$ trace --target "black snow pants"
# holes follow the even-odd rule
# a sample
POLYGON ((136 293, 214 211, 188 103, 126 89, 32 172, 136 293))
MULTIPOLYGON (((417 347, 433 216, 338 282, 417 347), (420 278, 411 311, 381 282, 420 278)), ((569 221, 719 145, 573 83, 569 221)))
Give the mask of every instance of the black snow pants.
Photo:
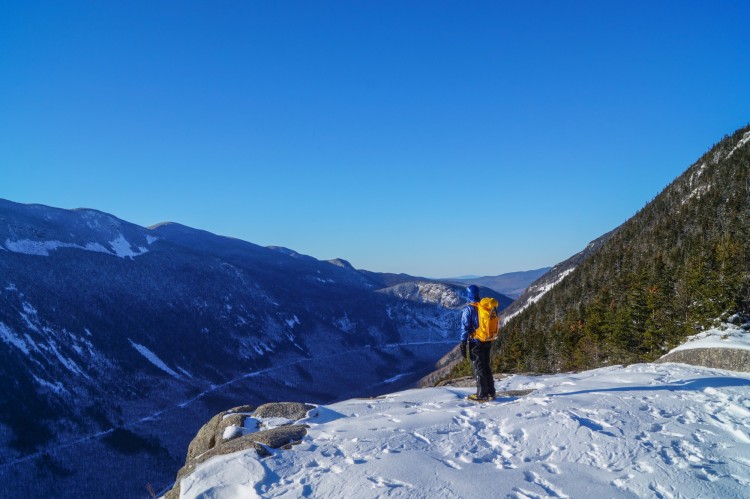
POLYGON ((492 342, 470 341, 469 344, 471 360, 474 374, 477 384, 477 396, 481 398, 494 397, 496 393, 494 384, 494 380, 490 364, 490 354, 492 342))

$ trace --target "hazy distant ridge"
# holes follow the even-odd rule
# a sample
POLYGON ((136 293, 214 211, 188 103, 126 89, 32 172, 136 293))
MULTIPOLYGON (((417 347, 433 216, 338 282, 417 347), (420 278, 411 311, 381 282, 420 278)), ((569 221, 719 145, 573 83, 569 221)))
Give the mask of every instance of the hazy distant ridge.
POLYGON ((546 267, 534 270, 507 273, 495 276, 475 277, 463 277, 448 279, 452 282, 457 282, 466 285, 474 284, 487 287, 512 298, 518 298, 528 287, 531 284, 551 269, 551 267, 546 267))

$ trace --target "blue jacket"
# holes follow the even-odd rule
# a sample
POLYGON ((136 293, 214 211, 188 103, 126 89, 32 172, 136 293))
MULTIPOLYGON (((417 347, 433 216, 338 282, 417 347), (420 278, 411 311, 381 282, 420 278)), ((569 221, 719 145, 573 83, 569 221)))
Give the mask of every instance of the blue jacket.
MULTIPOLYGON (((478 311, 476 307, 469 304, 467 304, 462 313, 461 322, 461 342, 469 340, 474 342, 477 341, 471 337, 479 326, 478 311)), ((466 297, 469 303, 475 303, 480 301, 478 286, 472 285, 466 288, 466 297)))
POLYGON ((474 342, 478 341, 471 337, 479 326, 477 307, 467 304, 462 313, 461 322, 461 341, 469 341, 474 342))

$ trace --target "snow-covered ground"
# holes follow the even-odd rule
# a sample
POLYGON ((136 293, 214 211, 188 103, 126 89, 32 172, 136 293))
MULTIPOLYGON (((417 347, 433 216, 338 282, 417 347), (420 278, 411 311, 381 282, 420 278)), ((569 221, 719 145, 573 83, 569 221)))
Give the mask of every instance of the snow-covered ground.
POLYGON ((374 399, 355 399, 316 408, 305 421, 311 428, 301 444, 260 461, 253 450, 210 459, 182 482, 182 497, 222 498, 259 497, 492 497, 538 498, 545 497, 723 497, 750 497, 750 375, 676 364, 640 364, 627 367, 612 367, 574 374, 542 376, 513 376, 497 384, 498 390, 536 389, 527 397, 502 397, 490 403, 476 404, 464 399, 473 390, 462 388, 434 388, 409 390, 374 399))

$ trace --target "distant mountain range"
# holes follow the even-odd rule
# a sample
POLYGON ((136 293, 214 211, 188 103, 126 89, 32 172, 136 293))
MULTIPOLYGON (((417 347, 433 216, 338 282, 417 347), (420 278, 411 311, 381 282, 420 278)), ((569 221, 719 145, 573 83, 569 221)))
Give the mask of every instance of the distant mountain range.
MULTIPOLYGON (((458 341, 458 310, 464 303, 463 286, 400 275, 380 274, 357 270, 344 260, 320 261, 285 248, 268 248, 171 223, 144 228, 92 209, 67 210, 0 200, 0 406, 0 497, 139 497, 148 481, 158 486, 168 483, 182 463, 188 442, 208 416, 239 403, 257 404, 270 400, 299 400, 320 403, 395 390, 411 385, 458 341)), ((486 288, 481 293, 497 297, 505 308, 512 299, 486 288)))
POLYGON ((540 269, 507 273, 495 276, 480 277, 478 276, 467 276, 450 279, 447 281, 468 285, 472 284, 489 288, 515 299, 522 295, 531 284, 551 269, 551 267, 546 267, 540 269))

